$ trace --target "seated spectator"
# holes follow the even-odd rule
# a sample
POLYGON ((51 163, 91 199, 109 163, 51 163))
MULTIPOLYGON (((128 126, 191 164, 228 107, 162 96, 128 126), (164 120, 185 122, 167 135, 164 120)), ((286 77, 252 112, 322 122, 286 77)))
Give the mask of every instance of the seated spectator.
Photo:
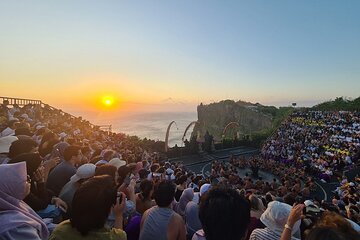
POLYGON ((62 160, 60 161, 64 161, 64 152, 67 147, 70 146, 67 142, 59 142, 58 144, 54 145, 53 149, 51 153, 51 156, 54 157, 58 157, 62 160))
POLYGON ((8 163, 9 160, 10 162, 9 151, 10 147, 13 142, 18 140, 18 138, 14 136, 7 136, 5 137, 0 137, 0 164, 4 164, 8 163))
POLYGON ((38 148, 38 146, 36 142, 30 138, 26 139, 20 139, 13 142, 10 147, 9 152, 9 157, 13 159, 14 158, 21 154, 25 153, 29 153, 36 152, 38 148))
POLYGON ((252 193, 249 197, 250 207, 251 205, 250 218, 250 224, 248 229, 247 238, 248 240, 253 230, 257 228, 262 228, 263 226, 263 225, 260 220, 260 218, 263 213, 265 209, 264 205, 263 205, 262 201, 253 194, 252 193))
POLYGON ((14 119, 9 121, 7 127, 0 133, 0 137, 10 136, 14 136, 15 135, 15 131, 17 127, 17 125, 19 122, 19 120, 18 119, 14 119))
POLYGON ((95 172, 95 176, 106 175, 111 176, 114 180, 115 182, 116 178, 117 169, 116 167, 109 164, 103 164, 105 165, 96 166, 95 172))
POLYGON ((77 169, 76 174, 71 177, 69 182, 63 187, 59 195, 59 198, 63 200, 67 205, 68 207, 66 212, 66 216, 70 217, 72 212, 72 201, 76 191, 81 185, 84 182, 90 178, 93 177, 96 171, 96 166, 93 164, 84 164, 77 169))
POLYGON ((24 200, 30 207, 36 211, 44 210, 51 202, 54 193, 46 189, 45 184, 44 168, 41 165, 41 156, 37 153, 24 153, 26 154, 21 154, 11 160, 9 163, 10 164, 21 162, 26 162, 27 172, 31 179, 32 179, 30 193, 24 200))
POLYGON ((360 233, 355 230, 349 220, 334 212, 326 211, 328 212, 324 212, 320 219, 318 220, 314 226, 314 228, 324 227, 328 227, 333 229, 337 231, 342 234, 345 238, 351 240, 360 239, 360 233))
POLYGON ((70 179, 76 172, 76 164, 81 161, 82 156, 80 147, 76 146, 68 146, 64 151, 64 161, 59 164, 50 172, 47 183, 47 188, 51 190, 55 193, 57 197, 63 187, 70 179))
POLYGON ((260 219, 260 218, 263 213, 265 209, 265 208, 261 200, 254 195, 252 193, 249 197, 249 201, 251 206, 251 213, 250 211, 251 217, 257 218, 255 219, 260 219))
MULTIPOLYGON (((349 238, 348 238, 343 234, 335 229, 334 229, 330 227, 317 227, 312 229, 311 229, 307 235, 306 240, 353 240, 349 238)), ((280 240, 284 240, 286 239, 282 239, 280 240)))
POLYGON ((119 168, 126 165, 126 161, 122 160, 119 158, 114 158, 110 160, 109 163, 111 165, 116 167, 116 169, 120 169, 119 168))
POLYGON ((181 216, 185 219, 185 209, 188 203, 193 200, 194 195, 194 191, 192 188, 188 188, 184 190, 180 198, 179 202, 175 205, 174 210, 181 216))
POLYGON ((186 232, 184 222, 181 216, 173 211, 171 208, 172 203, 174 199, 175 189, 175 185, 169 181, 164 180, 160 182, 155 191, 154 194, 155 201, 157 205, 147 210, 144 214, 141 220, 140 235, 140 240, 149 240, 182 239, 182 240, 186 239, 186 232))
POLYGON ((193 236, 192 240, 215 240, 219 239, 236 240, 244 238, 250 221, 250 205, 236 190, 228 188, 213 188, 202 197, 199 209, 199 216, 203 229, 196 232, 193 236))
POLYGON ((122 230, 123 226, 123 220, 122 213, 125 206, 125 196, 121 193, 120 197, 117 197, 114 181, 108 176, 96 176, 83 183, 76 191, 72 204, 73 209, 71 218, 59 224, 52 233, 49 240, 74 239, 122 239, 126 240, 126 233, 122 230), (104 227, 107 218, 112 208, 116 218, 114 228, 109 230, 104 227))
POLYGON ((30 129, 30 125, 29 127, 17 127, 15 131, 15 136, 29 136, 29 137, 33 136, 33 134, 30 129))
POLYGON ((190 239, 194 234, 194 233, 202 228, 202 226, 199 217, 199 205, 201 201, 202 196, 211 188, 211 184, 205 183, 207 184, 203 184, 200 188, 199 196, 196 202, 194 200, 187 203, 185 210, 185 215, 187 234, 190 239))
POLYGON ((145 179, 141 181, 140 186, 140 192, 136 194, 136 211, 141 214, 142 214, 147 210, 155 205, 155 203, 153 199, 152 201, 152 197, 154 190, 154 186, 153 182, 146 179, 145 179))
POLYGON ((39 146, 39 152, 42 157, 45 157, 52 152, 54 145, 57 145, 55 144, 59 143, 59 139, 58 135, 53 132, 50 131, 50 132, 45 133, 43 137, 39 146))
MULTIPOLYGON (((284 227, 291 229, 290 233, 291 239, 300 239, 300 221, 298 220, 292 223, 292 226, 285 227, 286 224, 291 210, 291 206, 287 204, 276 201, 273 201, 269 203, 267 208, 260 218, 261 222, 266 226, 264 229, 256 228, 251 234, 249 239, 252 240, 280 239, 282 233, 284 229, 284 227)), ((299 205, 299 209, 302 205, 299 205)))
POLYGON ((177 185, 175 195, 175 200, 178 201, 179 201, 182 194, 186 187, 187 183, 186 180, 187 182, 187 176, 185 175, 183 175, 179 177, 176 181, 177 185))
POLYGON ((94 165, 104 164, 108 164, 111 159, 113 159, 113 157, 115 153, 113 150, 108 150, 104 152, 102 159, 95 163, 97 164, 94 165))
POLYGON ((41 239, 45 240, 48 239, 48 231, 46 226, 42 219, 35 213, 33 209, 26 204, 23 200, 30 192, 30 187, 31 179, 27 178, 26 165, 25 161, 20 163, 0 165, 0 239, 41 239))
POLYGON ((142 216, 143 213, 147 210, 155 205, 156 205, 154 200, 152 200, 152 196, 154 191, 154 186, 153 182, 146 179, 144 179, 140 184, 140 192, 136 194, 136 208, 137 214, 134 215, 130 220, 125 229, 125 230, 127 234, 128 240, 137 240, 139 239, 140 231, 140 224, 142 216))
MULTIPOLYGON (((360 233, 356 231, 348 220, 338 214, 334 212, 326 211, 316 222, 314 226, 309 230, 305 231, 306 235, 305 239, 308 240, 355 240, 360 239, 360 233)), ((295 223, 299 221, 302 217, 303 208, 306 205, 300 204, 293 207, 289 215, 284 229, 283 230, 280 240, 291 240, 291 235, 292 229, 295 223)))

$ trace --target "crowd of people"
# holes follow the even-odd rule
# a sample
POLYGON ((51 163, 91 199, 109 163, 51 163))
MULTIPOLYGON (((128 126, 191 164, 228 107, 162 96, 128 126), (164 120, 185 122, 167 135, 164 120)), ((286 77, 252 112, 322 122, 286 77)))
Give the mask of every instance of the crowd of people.
POLYGON ((360 139, 360 112, 347 112, 343 111, 335 112, 307 111, 296 111, 284 122, 273 135, 264 145, 262 149, 262 156, 266 159, 273 159, 287 163, 292 163, 305 166, 307 171, 311 171, 312 175, 319 177, 323 182, 327 182, 334 178, 341 177, 344 168, 354 166, 359 157, 360 139))
POLYGON ((142 148, 123 134, 110 133, 103 131, 86 121, 45 105, 10 106, 4 101, 0 110, 0 239, 173 239, 213 240, 218 239, 360 239, 359 215, 360 201, 360 178, 349 181, 342 175, 331 203, 312 198, 316 178, 327 181, 346 168, 355 167, 358 159, 360 120, 358 113, 340 112, 335 113, 313 112, 295 112, 264 145, 261 155, 249 159, 233 157, 226 163, 214 160, 210 176, 197 175, 178 163, 169 162, 158 154, 142 148), (239 168, 263 169, 277 176, 271 181, 265 181, 260 178, 253 180, 250 176, 240 177, 238 173, 239 168), (332 171, 332 176, 325 171, 332 171))

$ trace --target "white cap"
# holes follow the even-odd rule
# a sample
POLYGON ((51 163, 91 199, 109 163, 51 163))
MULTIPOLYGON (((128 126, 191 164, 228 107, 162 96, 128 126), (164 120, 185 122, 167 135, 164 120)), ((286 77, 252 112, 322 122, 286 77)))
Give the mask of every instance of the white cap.
POLYGON ((95 171, 96 167, 94 164, 87 163, 89 164, 86 164, 82 165, 77 169, 76 174, 73 175, 70 179, 71 182, 76 182, 80 180, 81 179, 86 179, 94 176, 95 175, 95 171))
POLYGON ((314 202, 310 200, 305 200, 304 203, 305 206, 307 207, 311 205, 315 206, 314 202))
POLYGON ((200 187, 200 196, 201 196, 207 192, 211 187, 211 184, 206 183, 204 184, 200 187))
POLYGON ((127 164, 126 161, 122 160, 118 158, 114 158, 110 160, 109 163, 111 165, 116 167, 117 169, 121 167, 121 166, 125 166, 127 164))

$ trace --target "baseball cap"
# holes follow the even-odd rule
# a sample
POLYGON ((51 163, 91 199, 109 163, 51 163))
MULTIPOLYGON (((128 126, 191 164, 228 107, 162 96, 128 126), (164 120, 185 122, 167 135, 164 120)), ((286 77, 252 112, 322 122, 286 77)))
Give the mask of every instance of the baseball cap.
POLYGON ((73 175, 70 179, 71 182, 76 182, 80 180, 81 179, 86 179, 94 176, 95 175, 95 171, 96 167, 94 164, 87 163, 89 164, 86 164, 82 165, 77 169, 76 174, 73 175))

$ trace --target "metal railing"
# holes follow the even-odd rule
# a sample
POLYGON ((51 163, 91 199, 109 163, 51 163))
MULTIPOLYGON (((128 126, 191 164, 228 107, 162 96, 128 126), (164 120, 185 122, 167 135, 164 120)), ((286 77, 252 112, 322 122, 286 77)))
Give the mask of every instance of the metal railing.
MULTIPOLYGON (((46 107, 45 106, 53 110, 59 111, 61 115, 67 115, 74 119, 79 118, 71 114, 65 112, 60 109, 58 109, 54 107, 44 103, 40 100, 28 99, 21 98, 5 97, 0 96, 1 105, 2 104, 6 103, 8 105, 15 106, 13 105, 24 106, 29 104, 36 105, 41 105, 42 107, 46 107)), ((91 123, 87 123, 93 128, 97 128, 99 129, 107 132, 110 133, 112 132, 112 125, 95 125, 91 123)), ((81 120, 84 121, 86 120, 81 120)))
POLYGON ((1 101, 2 99, 2 103, 8 102, 6 103, 9 105, 10 105, 14 106, 15 104, 19 106, 22 106, 30 104, 38 105, 42 104, 42 101, 40 100, 26 99, 20 98, 4 97, 0 97, 1 101))

